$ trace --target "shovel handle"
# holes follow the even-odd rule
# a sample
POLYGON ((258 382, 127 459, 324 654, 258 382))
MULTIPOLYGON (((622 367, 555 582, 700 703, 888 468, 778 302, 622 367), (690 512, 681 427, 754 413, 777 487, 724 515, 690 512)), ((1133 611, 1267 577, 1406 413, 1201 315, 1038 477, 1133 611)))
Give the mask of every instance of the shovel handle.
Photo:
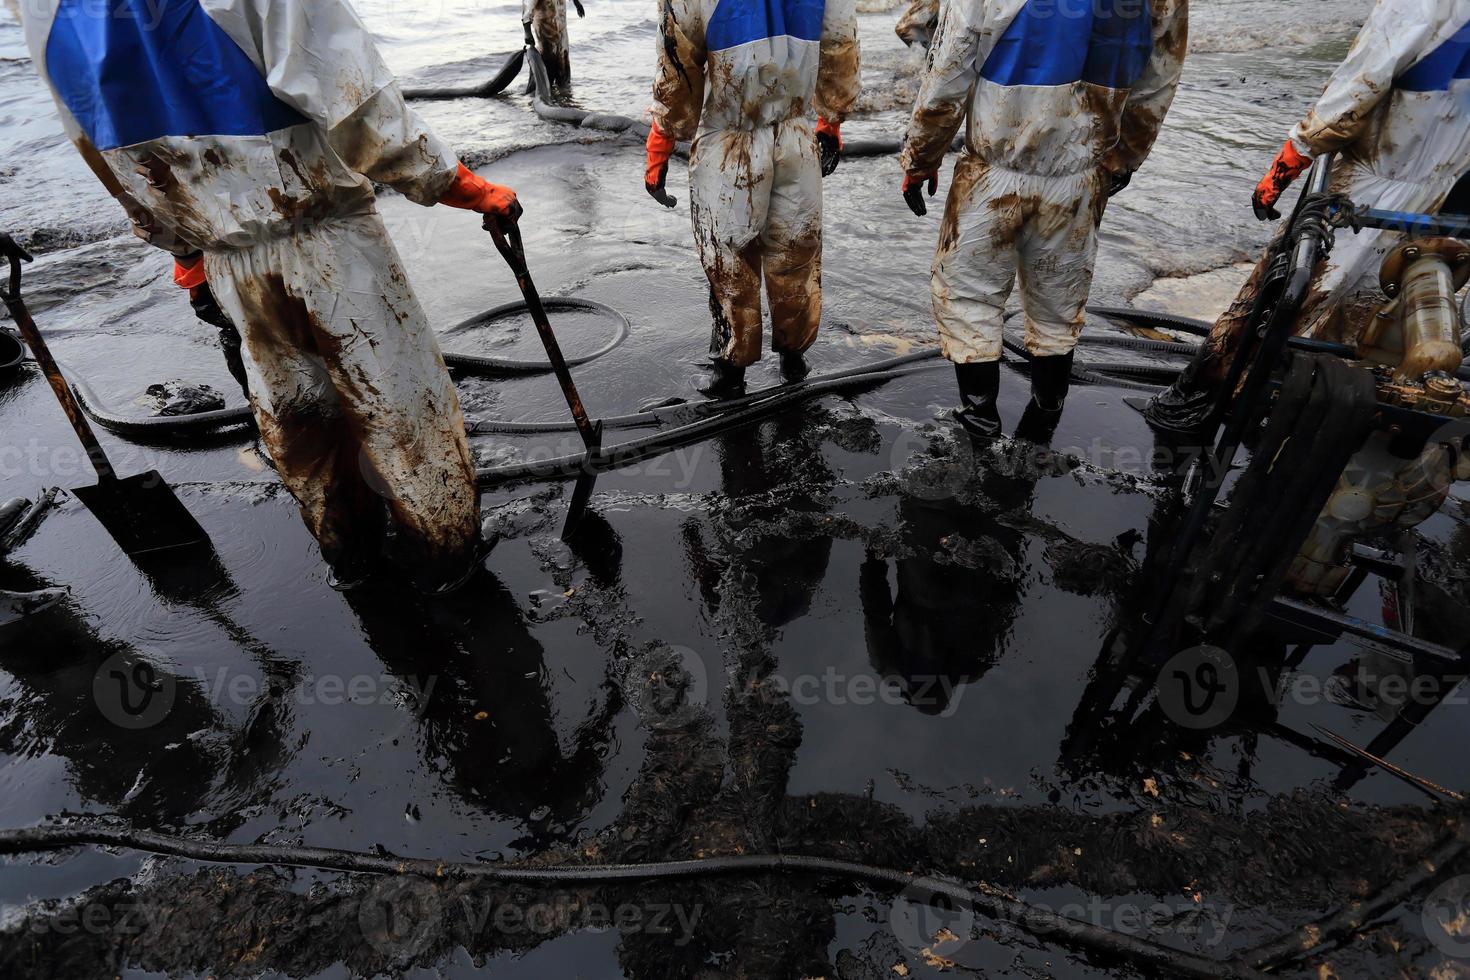
POLYGON ((116 472, 101 446, 70 386, 62 374, 21 296, 22 263, 33 261, 32 256, 19 246, 10 235, 0 233, 0 256, 9 261, 8 287, 0 290, 0 297, 15 322, 68 418, 75 433, 85 449, 101 481, 106 482, 116 480, 116 472))
POLYGON ((575 423, 590 457, 600 448, 602 426, 593 424, 588 416, 570 371, 528 270, 521 236, 517 222, 486 214, 483 225, 491 235, 500 253, 514 273, 551 364, 564 393, 575 423))

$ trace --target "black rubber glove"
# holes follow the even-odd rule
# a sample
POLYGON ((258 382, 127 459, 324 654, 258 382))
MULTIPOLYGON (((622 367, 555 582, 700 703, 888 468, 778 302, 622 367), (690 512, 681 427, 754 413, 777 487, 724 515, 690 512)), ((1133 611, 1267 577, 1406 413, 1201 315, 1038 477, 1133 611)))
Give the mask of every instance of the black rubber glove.
POLYGON ((658 172, 658 179, 656 183, 645 183, 645 188, 648 194, 660 204, 671 209, 677 206, 677 198, 667 193, 665 187, 669 166, 666 161, 658 172))
POLYGON ((817 140, 819 145, 822 175, 826 177, 831 175, 837 168, 841 160, 841 144, 838 137, 825 133, 817 133, 817 140))
MULTIPOLYGON (((923 180, 914 183, 905 190, 903 194, 905 202, 914 214, 921 217, 927 215, 928 211, 923 194, 923 180)), ((934 196, 937 190, 937 174, 927 177, 927 191, 930 198, 934 196)))
POLYGON ((1261 221, 1273 221, 1281 218, 1281 213, 1273 206, 1265 204, 1262 199, 1262 192, 1258 189, 1252 196, 1252 207, 1256 218, 1261 221))

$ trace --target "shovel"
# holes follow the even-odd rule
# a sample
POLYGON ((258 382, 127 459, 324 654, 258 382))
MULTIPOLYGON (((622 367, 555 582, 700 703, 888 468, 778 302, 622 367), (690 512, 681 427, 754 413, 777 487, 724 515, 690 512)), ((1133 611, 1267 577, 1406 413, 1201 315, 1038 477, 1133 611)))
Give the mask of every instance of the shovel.
POLYGON ((9 235, 0 234, 0 256, 9 260, 9 289, 0 288, 0 298, 19 328, 96 470, 99 481, 96 485, 72 490, 129 557, 207 542, 206 533, 155 470, 125 479, 118 477, 21 298, 21 263, 33 260, 9 235))
POLYGON ((577 481, 562 534, 563 540, 570 540, 590 500, 597 476, 593 465, 601 449, 603 427, 600 421, 594 423, 588 416, 528 269, 518 224, 512 219, 500 219, 488 214, 483 225, 490 232, 497 248, 514 273, 551 364, 559 382, 586 450, 586 464, 577 481))

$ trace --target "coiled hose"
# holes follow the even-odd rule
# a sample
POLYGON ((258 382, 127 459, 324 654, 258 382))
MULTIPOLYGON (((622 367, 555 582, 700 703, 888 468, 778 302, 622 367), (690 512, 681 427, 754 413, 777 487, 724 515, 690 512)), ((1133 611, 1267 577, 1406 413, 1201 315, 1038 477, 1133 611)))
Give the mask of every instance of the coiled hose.
POLYGON ((472 880, 535 884, 569 884, 662 881, 764 873, 786 873, 833 876, 908 892, 921 901, 946 899, 997 920, 1004 921, 1040 938, 1123 959, 1141 968, 1171 976, 1207 978, 1258 978, 1263 976, 1250 968, 1184 952, 1075 919, 1021 901, 990 885, 971 886, 843 860, 787 854, 745 855, 640 864, 524 866, 407 858, 337 849, 267 845, 240 845, 104 826, 75 825, 0 831, 0 856, 60 850, 81 845, 115 847, 214 863, 287 866, 392 876, 415 875, 431 880, 472 880))
MULTIPOLYGON (((75 370, 67 369, 67 376, 85 413, 101 427, 117 435, 149 438, 199 434, 234 426, 254 425, 254 419, 247 405, 188 415, 146 417, 123 414, 110 407, 75 370)), ((627 341, 632 325, 624 314, 608 305, 589 300, 567 297, 543 298, 543 304, 548 311, 590 311, 606 317, 617 325, 613 336, 596 350, 567 360, 570 368, 585 365, 606 355, 627 341)), ((527 360, 445 352, 444 359, 449 367, 479 376, 521 376, 550 373, 553 369, 548 360, 527 360)), ((445 331, 449 334, 471 329, 513 313, 524 312, 527 308, 523 300, 499 306, 470 318, 445 331)))

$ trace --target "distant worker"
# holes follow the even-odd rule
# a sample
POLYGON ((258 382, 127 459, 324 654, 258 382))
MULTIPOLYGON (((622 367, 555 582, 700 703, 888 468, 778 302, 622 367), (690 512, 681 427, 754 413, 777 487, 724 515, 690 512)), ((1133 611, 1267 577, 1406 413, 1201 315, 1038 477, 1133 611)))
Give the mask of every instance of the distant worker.
POLYGON ((202 251, 205 277, 225 315, 241 328, 252 405, 263 442, 342 588, 361 582, 380 566, 392 527, 390 555, 427 592, 446 591, 468 578, 482 556, 475 477, 459 403, 434 337, 375 207, 373 181, 389 185, 421 205, 443 203, 513 220, 521 213, 515 194, 471 174, 408 108, 363 23, 344 0, 121 0, 102 6, 82 0, 61 0, 28 10, 23 23, 34 62, 53 90, 67 132, 81 147, 94 146, 115 178, 149 215, 173 251, 202 251))
POLYGON ((955 364, 963 405, 956 416, 966 430, 982 438, 998 434, 1002 425, 997 408, 1005 305, 1019 277, 1033 394, 1027 415, 1043 430, 1056 427, 1068 390, 1073 358, 1094 273, 1098 226, 1108 198, 1125 187, 1149 154, 1177 88, 1187 44, 1188 0, 1100 0, 1063 17, 1049 0, 950 0, 945 6, 901 157, 904 198, 916 215, 927 214, 921 188, 934 195, 940 164, 962 123, 968 122, 966 145, 954 173, 932 271, 932 301, 945 355, 955 364))
POLYGON ((908 47, 918 46, 925 49, 929 47, 936 31, 939 17, 940 0, 909 0, 895 27, 895 33, 908 47))
MULTIPOLYGON (((1317 103, 1294 128, 1253 195, 1252 204, 1260 220, 1278 219, 1281 194, 1322 154, 1340 153, 1327 191, 1345 195, 1354 203, 1392 211, 1437 213, 1470 163, 1470 5, 1460 0, 1378 0, 1342 65, 1337 69, 1317 103)), ((1392 231, 1338 231, 1332 253, 1316 268, 1296 334, 1354 346, 1385 300, 1377 279, 1384 258, 1403 238, 1392 231)), ((1266 272, 1264 257, 1229 310, 1217 320, 1208 341, 1177 383, 1152 401, 1146 413, 1152 426, 1167 432, 1192 436, 1211 423, 1210 411, 1250 316, 1266 272)))
POLYGON ((714 325, 709 374, 696 385, 711 398, 741 393, 746 369, 762 355, 762 277, 771 312, 773 349, 781 355, 783 376, 794 381, 806 375, 805 353, 816 340, 821 316, 822 178, 836 170, 840 157, 840 127, 860 93, 855 0, 666 0, 662 7, 652 127, 647 146, 646 188, 660 202, 674 206, 663 188, 675 142, 695 140, 690 164, 691 208, 695 237, 710 286, 714 325))
MULTIPOLYGON (((549 80, 553 85, 564 86, 570 82, 570 60, 567 27, 566 0, 523 0, 523 22, 526 46, 536 48, 546 67, 549 80)), ((572 0, 580 18, 585 17, 585 9, 580 0, 572 0)))

